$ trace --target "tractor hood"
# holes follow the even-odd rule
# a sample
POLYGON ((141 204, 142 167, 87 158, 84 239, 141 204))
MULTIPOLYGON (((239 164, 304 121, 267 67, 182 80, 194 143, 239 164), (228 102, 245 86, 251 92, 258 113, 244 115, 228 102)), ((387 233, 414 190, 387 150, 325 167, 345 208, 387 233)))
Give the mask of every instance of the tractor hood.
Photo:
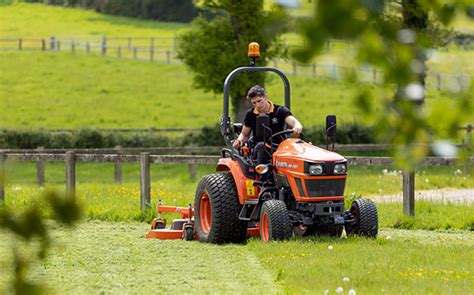
POLYGON ((337 162, 346 160, 344 157, 336 153, 320 148, 296 138, 291 138, 282 142, 279 146, 277 150, 274 154, 275 160, 284 159, 301 160, 311 162, 337 162))

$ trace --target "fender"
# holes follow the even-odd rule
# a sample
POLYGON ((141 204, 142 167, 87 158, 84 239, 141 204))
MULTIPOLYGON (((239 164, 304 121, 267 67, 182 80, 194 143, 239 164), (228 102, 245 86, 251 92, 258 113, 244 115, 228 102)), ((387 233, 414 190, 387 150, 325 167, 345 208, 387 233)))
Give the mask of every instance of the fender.
POLYGON ((240 204, 244 204, 245 200, 250 199, 254 199, 258 197, 259 193, 259 188, 254 186, 253 184, 255 180, 245 177, 239 164, 235 161, 230 158, 221 158, 218 162, 216 169, 216 171, 229 171, 233 177, 235 182, 238 194, 240 204))

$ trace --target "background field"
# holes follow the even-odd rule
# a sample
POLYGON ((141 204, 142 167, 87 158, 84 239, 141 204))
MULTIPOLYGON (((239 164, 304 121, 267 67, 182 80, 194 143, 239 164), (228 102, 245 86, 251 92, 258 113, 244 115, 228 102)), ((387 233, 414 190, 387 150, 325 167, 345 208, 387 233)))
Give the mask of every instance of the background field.
MULTIPOLYGON (((92 127, 115 128, 178 127, 194 128, 217 123, 221 115, 222 101, 221 95, 217 95, 192 88, 192 74, 182 65, 170 65, 92 56, 86 56, 84 52, 74 54, 59 52, 0 52, 0 66, 3 82, 0 86, 2 115, 0 119, 0 128, 71 128, 92 127)), ((0 38, 13 37, 23 37, 48 38, 52 36, 76 36, 141 37, 173 37, 190 26, 185 24, 163 23, 101 15, 91 11, 34 4, 17 3, 0 7, 0 38)), ((341 81, 289 76, 292 85, 293 111, 305 126, 322 125, 325 115, 331 113, 337 114, 340 123, 360 122, 373 123, 370 119, 364 120, 352 99, 360 89, 366 87, 377 89, 377 97, 372 100, 375 105, 380 105, 383 99, 391 96, 392 90, 369 84, 357 84, 341 81)), ((474 75, 474 61, 472 51, 451 50, 434 52, 428 66, 436 72, 474 75)), ((437 91, 429 89, 427 95, 426 112, 431 115, 430 122, 438 129, 450 114, 444 110, 453 108, 458 102, 454 93, 437 91)), ((351 52, 343 47, 318 58, 317 63, 329 63, 348 66, 352 64, 351 52)), ((282 104, 283 88, 275 77, 267 85, 271 98, 282 104)), ((474 112, 467 112, 462 123, 473 123, 474 112)), ((455 24, 465 26, 466 20, 460 20, 455 24)), ((284 38, 292 38, 291 34, 284 38)))
MULTIPOLYGON (((174 127, 197 128, 217 124, 222 114, 222 96, 192 88, 192 74, 182 65, 169 65, 111 58, 102 58, 80 54, 74 56, 69 53, 55 52, 0 52, 0 66, 3 82, 0 86, 2 115, 0 119, 0 126, 4 128, 82 128, 87 127, 120 128, 174 127)), ((380 97, 371 99, 376 106, 390 95, 389 91, 370 84, 360 84, 289 75, 292 88, 292 111, 300 120, 304 126, 323 125, 325 116, 331 113, 338 115, 339 123, 365 122, 360 112, 353 102, 353 98, 362 87, 375 88, 380 97)), ((446 109, 451 109, 459 103, 451 93, 428 90, 426 101, 427 112, 432 114, 430 121, 434 127, 442 128, 445 118, 451 115, 446 109)), ((283 103, 283 86, 274 76, 267 87, 271 99, 278 103, 283 103)), ((467 112, 465 122, 474 122, 474 112, 467 112)))

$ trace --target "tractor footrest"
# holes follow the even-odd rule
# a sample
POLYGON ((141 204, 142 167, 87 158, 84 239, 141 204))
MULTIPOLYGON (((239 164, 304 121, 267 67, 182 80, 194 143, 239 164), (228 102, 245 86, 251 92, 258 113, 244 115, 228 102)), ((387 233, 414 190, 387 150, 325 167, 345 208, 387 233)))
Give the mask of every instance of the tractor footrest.
POLYGON ((246 221, 251 221, 254 214, 253 214, 259 202, 259 199, 252 199, 248 200, 245 200, 244 204, 241 211, 239 215, 239 220, 246 221))

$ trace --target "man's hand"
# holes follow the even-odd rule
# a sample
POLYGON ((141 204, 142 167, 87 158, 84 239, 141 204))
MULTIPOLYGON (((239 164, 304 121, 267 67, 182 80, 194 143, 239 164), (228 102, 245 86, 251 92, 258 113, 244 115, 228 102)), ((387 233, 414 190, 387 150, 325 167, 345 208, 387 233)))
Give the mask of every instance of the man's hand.
POLYGON ((294 134, 301 134, 301 133, 303 129, 303 128, 302 126, 298 126, 296 127, 295 127, 292 129, 294 134))
POLYGON ((235 140, 234 140, 233 144, 232 144, 234 148, 240 148, 243 144, 242 140, 238 139, 237 139, 235 140))

